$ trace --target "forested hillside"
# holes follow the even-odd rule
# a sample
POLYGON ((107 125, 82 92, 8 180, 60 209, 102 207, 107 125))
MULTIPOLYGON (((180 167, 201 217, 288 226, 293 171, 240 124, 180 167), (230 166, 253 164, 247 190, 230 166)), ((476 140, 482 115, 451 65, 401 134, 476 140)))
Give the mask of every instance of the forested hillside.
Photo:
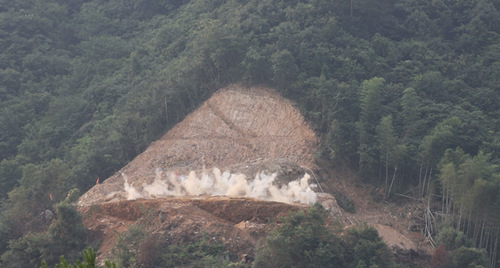
POLYGON ((401 194, 430 201, 424 234, 432 240, 440 229, 450 226, 465 233, 476 247, 487 249, 491 267, 496 264, 500 232, 500 82, 500 1, 496 0, 252 0, 248 1, 200 0, 0 0, 0 245, 1 263, 13 268, 28 263, 37 266, 42 258, 54 264, 62 253, 70 258, 87 246, 83 229, 72 228, 79 220, 69 204, 78 191, 85 192, 99 179, 107 178, 133 158, 221 87, 233 83, 273 86, 284 96, 296 102, 322 139, 320 155, 333 165, 346 165, 356 170, 363 181, 384 189, 387 200, 401 194), (56 221, 45 234, 36 234, 36 217, 57 203, 56 221))

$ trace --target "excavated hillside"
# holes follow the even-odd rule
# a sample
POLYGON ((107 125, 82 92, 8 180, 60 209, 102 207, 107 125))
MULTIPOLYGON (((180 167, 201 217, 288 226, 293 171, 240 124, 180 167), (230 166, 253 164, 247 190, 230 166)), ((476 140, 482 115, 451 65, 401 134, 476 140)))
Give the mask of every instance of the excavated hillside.
POLYGON ((277 180, 294 180, 303 176, 305 169, 316 169, 313 157, 318 141, 316 135, 293 104, 268 88, 249 88, 233 85, 219 91, 156 142, 152 143, 146 150, 118 172, 101 184, 94 187, 80 198, 79 206, 85 206, 110 201, 129 199, 124 186, 125 181, 140 194, 144 194, 144 185, 152 184, 159 173, 167 174, 186 175, 191 171, 203 172, 204 166, 210 170, 215 167, 223 171, 229 170, 252 177, 260 172, 279 173, 277 180))
POLYGON ((205 236, 222 243, 232 256, 243 256, 252 257, 255 245, 269 230, 269 221, 297 210, 306 208, 314 202, 321 202, 331 215, 347 226, 359 221, 367 222, 376 228, 383 239, 391 248, 413 254, 421 249, 421 238, 415 239, 408 229, 416 221, 410 216, 417 208, 382 208, 371 202, 370 193, 365 189, 360 189, 350 181, 350 176, 343 178, 330 170, 321 170, 315 165, 314 156, 319 142, 314 132, 291 102, 283 98, 271 89, 232 85, 219 91, 157 141, 153 143, 141 154, 115 174, 91 189, 80 198, 78 206, 83 215, 84 224, 101 242, 99 250, 101 260, 107 257, 120 234, 135 226, 140 226, 151 233, 166 235, 172 245, 181 241, 195 241, 205 236), (339 193, 355 202, 357 213, 346 212, 337 205, 337 199, 329 193, 339 193))

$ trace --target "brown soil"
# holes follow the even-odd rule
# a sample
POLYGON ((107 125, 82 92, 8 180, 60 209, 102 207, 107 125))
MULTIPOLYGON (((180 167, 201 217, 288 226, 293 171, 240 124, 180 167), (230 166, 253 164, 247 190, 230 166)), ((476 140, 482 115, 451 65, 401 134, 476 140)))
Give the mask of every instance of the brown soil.
POLYGON ((81 197, 78 206, 83 215, 85 227, 93 231, 102 242, 99 249, 101 259, 109 254, 119 234, 139 224, 151 232, 168 236, 173 243, 188 239, 194 241, 205 235, 223 243, 235 257, 245 254, 252 257, 257 240, 266 234, 270 227, 268 221, 305 207, 297 204, 288 204, 245 198, 212 197, 206 196, 178 198, 174 197, 153 199, 125 200, 124 187, 124 173, 139 192, 144 183, 150 184, 155 178, 155 171, 159 169, 186 174, 191 170, 215 167, 245 174, 250 178, 260 171, 278 174, 278 181, 285 182, 302 177, 306 171, 320 182, 325 194, 319 194, 318 199, 331 214, 347 226, 357 222, 366 222, 374 226, 387 244, 400 250, 419 250, 426 247, 423 238, 408 230, 414 220, 412 215, 418 215, 418 208, 410 204, 383 204, 376 201, 371 189, 356 182, 356 177, 347 170, 320 169, 315 163, 313 155, 317 149, 318 139, 299 112, 290 101, 284 99, 272 90, 264 88, 249 88, 233 85, 218 92, 160 139, 149 146, 147 150, 103 183, 95 186, 81 197), (356 213, 347 213, 340 208, 335 199, 329 193, 342 193, 355 202, 356 213))
POLYGON ((267 233, 270 221, 276 220, 292 211, 296 211, 307 206, 296 205, 245 198, 234 198, 205 196, 197 198, 170 198, 148 199, 112 202, 83 208, 82 212, 84 225, 103 241, 99 249, 101 260, 107 258, 119 235, 133 226, 139 226, 152 234, 163 235, 173 244, 183 241, 198 241, 204 236, 221 243, 228 249, 230 255, 239 257, 245 254, 251 257, 257 241, 267 233))
POLYGON ((319 170, 323 178, 330 178, 322 184, 324 191, 335 193, 340 192, 355 203, 355 213, 343 212, 342 218, 345 225, 353 224, 361 222, 365 222, 376 228, 384 242, 391 248, 398 248, 394 251, 402 252, 400 250, 415 251, 423 255, 433 252, 431 246, 416 226, 420 224, 422 219, 418 216, 422 214, 423 209, 422 205, 411 200, 402 198, 396 201, 388 201, 384 200, 384 195, 380 189, 376 189, 361 182, 350 170, 342 168, 336 170, 326 168, 319 170))
MULTIPOLYGON (((123 199, 124 174, 128 177, 128 181, 139 190, 144 183, 153 183, 157 168, 187 175, 190 170, 210 169, 216 167, 222 170, 231 169, 241 172, 252 173, 255 169, 266 168, 272 162, 277 167, 270 171, 275 173, 281 163, 291 163, 295 165, 315 169, 313 154, 319 141, 314 132, 291 102, 281 97, 271 89, 263 88, 249 88, 233 85, 217 92, 199 108, 190 114, 181 122, 169 131, 159 140, 151 144, 146 150, 118 172, 103 183, 94 187, 81 197, 78 205, 86 206, 107 201, 123 199), (111 197, 110 193, 117 193, 111 197)), ((254 174, 246 174, 253 178, 254 174)))

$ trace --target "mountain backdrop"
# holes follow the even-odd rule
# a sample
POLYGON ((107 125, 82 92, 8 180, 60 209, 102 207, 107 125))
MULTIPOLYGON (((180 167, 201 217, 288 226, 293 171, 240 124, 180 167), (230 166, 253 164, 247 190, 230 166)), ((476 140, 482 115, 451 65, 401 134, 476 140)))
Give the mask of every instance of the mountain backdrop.
MULTIPOLYGON (((426 265, 437 267, 468 265, 498 267, 500 204, 500 109, 500 2, 496 0, 348 0, 329 1, 323 0, 252 0, 248 1, 158 0, 0 0, 0 239, 1 267, 35 267, 45 260, 53 266, 63 254, 73 262, 88 245, 98 248, 74 204, 89 189, 110 184, 131 161, 165 135, 197 145, 185 152, 198 153, 197 163, 165 161, 165 166, 155 165, 155 171, 168 173, 174 165, 218 164, 217 159, 204 158, 204 151, 216 150, 216 140, 195 140, 203 137, 201 124, 217 118, 226 128, 217 129, 232 138, 236 146, 221 150, 218 157, 240 157, 255 162, 251 151, 262 152, 268 146, 269 155, 290 160, 281 164, 302 175, 307 173, 300 165, 315 170, 325 192, 332 194, 347 214, 370 203, 397 210, 407 205, 418 209, 402 210, 398 222, 416 217, 412 231, 427 240, 432 258, 426 265), (276 111, 266 105, 258 116, 267 126, 228 124, 229 120, 243 116, 220 108, 218 102, 205 102, 230 85, 241 87, 243 94, 252 95, 252 88, 273 88, 265 94, 289 100, 305 119, 295 128, 275 117, 276 111), (201 109, 207 116, 184 133, 176 133, 176 125, 201 109), (282 131, 300 131, 303 123, 311 131, 304 140, 295 140, 292 132, 278 134, 282 131), (296 146, 285 150, 274 141, 264 142, 263 132, 296 146), (365 202, 356 198, 356 185, 365 189, 365 202), (259 139, 263 147, 248 147, 259 139), (241 137, 241 128, 251 134, 241 137), (344 188, 338 181, 348 178, 344 188), (305 155, 312 161, 301 162, 305 155)), ((336 240, 324 240, 338 247, 327 252, 351 251, 336 240)), ((290 233, 278 228, 274 237, 289 237, 290 233)), ((363 267, 371 265, 361 258, 354 264, 363 267)), ((338 255, 328 255, 349 263, 354 262, 338 255)), ((116 253, 122 264, 126 258, 116 253)))

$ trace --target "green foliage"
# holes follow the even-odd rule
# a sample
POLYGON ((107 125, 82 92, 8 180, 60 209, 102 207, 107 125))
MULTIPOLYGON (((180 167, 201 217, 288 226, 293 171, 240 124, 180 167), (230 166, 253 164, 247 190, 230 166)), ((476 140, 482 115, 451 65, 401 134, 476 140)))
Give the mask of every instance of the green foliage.
POLYGON ((300 211, 284 218, 282 223, 276 227, 258 247, 253 267, 323 267, 327 266, 352 267, 389 267, 393 265, 389 260, 389 252, 385 244, 380 238, 377 231, 372 227, 365 224, 358 225, 348 230, 346 236, 339 236, 337 227, 330 225, 326 225, 326 211, 318 202, 306 212, 300 211))
POLYGON ((348 251, 347 255, 351 258, 348 262, 356 265, 356 267, 387 267, 391 265, 389 258, 389 252, 385 243, 380 238, 376 229, 371 226, 369 226, 365 223, 362 223, 348 230, 347 238, 346 240, 348 244, 348 251), (363 264, 367 266, 362 266, 363 264))
POLYGON ((449 250, 455 250, 459 248, 464 246, 468 246, 470 242, 467 238, 465 234, 463 232, 459 231, 452 227, 441 228, 437 238, 437 243, 445 245, 446 249, 449 250))
POLYGON ((7 198, 7 193, 11 190, 16 186, 17 182, 22 176, 22 171, 20 167, 16 162, 12 160, 5 159, 0 162, 0 200, 7 198))
MULTIPOLYGON (((58 268, 101 268, 99 267, 108 268, 115 268, 119 267, 115 263, 108 260, 105 261, 105 266, 97 266, 96 261, 97 255, 95 251, 90 247, 87 249, 83 250, 83 261, 82 263, 79 259, 73 264, 68 264, 68 263, 64 256, 60 256, 60 262, 53 267, 58 268)), ((46 268, 48 267, 46 262, 42 260, 42 263, 41 268, 46 268)))
POLYGON ((338 191, 334 193, 335 198, 338 204, 343 210, 347 212, 354 213, 356 212, 356 209, 355 204, 351 199, 341 192, 338 191))
POLYGON ((150 234, 136 225, 120 236, 112 251, 115 260, 119 267, 178 267, 182 266, 203 267, 227 267, 236 263, 232 263, 222 244, 215 241, 209 241, 205 235, 198 241, 182 242, 175 244, 171 244, 167 235, 150 234))
MULTIPOLYGON (((445 250, 444 252, 440 253, 441 257, 450 256, 451 258, 451 263, 448 267, 488 267, 489 263, 487 253, 485 249, 479 249, 471 246, 471 242, 463 232, 457 230, 452 227, 447 227, 440 230, 437 241, 441 246, 440 250, 442 251, 444 245, 445 250)), ((439 260, 435 259, 433 263, 444 263, 439 260)), ((450 262, 448 259, 446 263, 450 262)))
POLYGON ((170 245, 167 251, 162 253, 161 258, 162 261, 161 266, 166 267, 175 267, 187 265, 191 265, 195 267, 227 267, 231 263, 226 254, 222 245, 217 243, 209 242, 205 236, 202 240, 197 242, 183 243, 176 245, 170 245))
MULTIPOLYGON (((440 242, 445 244, 449 250, 455 250, 462 246, 476 246, 480 248, 486 248, 493 254, 491 246, 485 245, 483 241, 497 236, 497 223, 500 212, 496 206, 500 202, 498 195, 500 188, 500 176, 498 172, 498 165, 491 162, 491 155, 485 154, 481 151, 476 155, 472 157, 459 148, 455 150, 447 150, 440 162, 440 173, 439 178, 443 188, 444 196, 443 195, 444 206, 449 215, 455 220, 458 231, 452 228, 442 229, 438 237, 440 242), (467 237, 460 231, 467 232, 473 240, 468 243, 461 242, 467 237), (462 215, 468 215, 467 218, 462 215)), ((476 256, 477 254, 464 249, 462 253, 467 260, 472 255, 476 256)), ((491 263, 487 263, 479 265, 491 265, 491 263)))
POLYGON ((468 267, 473 268, 488 267, 488 261, 486 251, 475 248, 468 248, 463 246, 458 248, 453 255, 453 261, 456 267, 468 267))
POLYGON ((318 203, 306 212, 300 211, 282 219, 283 223, 276 228, 266 239, 262 245, 258 247, 253 267, 310 267, 341 266, 345 265, 344 257, 344 249, 342 246, 342 242, 334 233, 331 229, 325 225, 326 210, 318 203))
POLYGON ((65 255, 73 258, 75 253, 85 247, 86 231, 82 224, 80 215, 79 214, 74 206, 67 201, 71 200, 69 199, 59 203, 56 207, 57 220, 51 224, 51 225, 48 229, 48 233, 53 240, 50 246, 49 252, 54 257, 62 255, 65 255))
POLYGON ((50 249, 50 238, 45 234, 28 234, 17 240, 11 240, 9 243, 9 249, 1 255, 2 263, 5 267, 37 267, 41 262, 45 256, 45 250, 50 249))
POLYGON ((140 244, 145 237, 146 233, 139 227, 132 227, 124 234, 120 235, 112 251, 113 256, 120 267, 137 267, 139 266, 137 257, 139 249, 140 244))
POLYGON ((361 91, 360 95, 361 99, 360 103, 361 111, 360 118, 366 123, 374 127, 374 122, 378 122, 381 117, 382 107, 382 88, 386 82, 384 78, 378 77, 374 77, 369 80, 365 80, 361 85, 361 91))
POLYGON ((421 146, 421 156, 423 160, 431 165, 435 165, 443 155, 446 149, 453 145, 454 137, 456 130, 458 126, 461 122, 459 118, 453 117, 448 119, 447 119, 437 125, 432 130, 430 134, 424 137, 421 146))
POLYGON ((374 166, 376 159, 377 150, 375 145, 377 144, 376 139, 376 126, 382 116, 382 90, 385 83, 385 79, 378 77, 371 78, 373 79, 363 81, 360 90, 360 121, 358 122, 359 126, 359 147, 358 151, 359 155, 359 164, 360 172, 364 175, 367 170, 371 170, 374 166))
MULTIPOLYGON (((11 240, 7 249, 1 256, 4 267, 36 267, 43 259, 49 264, 55 264, 58 260, 59 256, 65 255, 72 260, 76 258, 78 253, 86 244, 85 230, 81 222, 80 216, 73 205, 69 203, 72 199, 70 197, 56 205, 56 218, 49 226, 47 232, 41 233, 29 233, 16 240, 11 240)), ((72 191, 73 196, 77 197, 77 192, 72 191)))
MULTIPOLYGON (((460 147, 472 157, 481 151, 491 155, 491 163, 499 163, 498 121, 500 40, 498 3, 484 0, 464 1, 346 1, 307 0, 303 1, 204 1, 200 0, 182 1, 75 1, 0 1, 0 191, 2 206, 0 250, 5 250, 6 241, 19 238, 26 232, 19 225, 52 205, 46 198, 51 191, 58 203, 74 186, 84 192, 93 186, 97 177, 106 178, 127 163, 219 88, 231 83, 273 86, 299 106, 320 135, 322 154, 334 163, 350 165, 379 188, 382 181, 376 179, 382 166, 391 192, 399 192, 430 184, 440 191, 433 177, 445 150, 460 147), (392 131, 386 136, 397 141, 393 148, 383 147, 382 129, 389 130, 388 117, 392 116, 392 131), (67 178, 58 190, 52 190, 62 177, 67 178), (58 171, 49 176, 48 166, 58 171), (56 158, 67 166, 53 163, 56 158)), ((496 182, 494 175, 467 185, 477 193, 469 196, 495 204, 496 182)), ((500 214, 484 205, 495 219, 500 214)), ((453 173, 449 165, 447 173, 450 182, 453 173)), ((449 204, 449 211, 461 210, 449 204)))

